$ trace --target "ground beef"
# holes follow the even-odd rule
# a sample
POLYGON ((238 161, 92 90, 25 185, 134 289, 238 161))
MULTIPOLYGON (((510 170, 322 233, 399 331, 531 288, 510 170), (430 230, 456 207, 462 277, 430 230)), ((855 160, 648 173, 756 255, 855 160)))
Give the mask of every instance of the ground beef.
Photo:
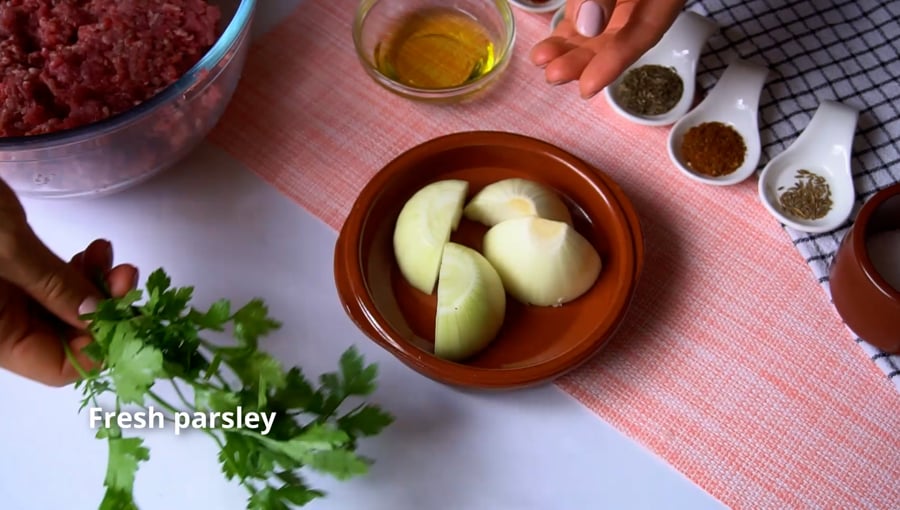
POLYGON ((0 0, 0 137, 34 135, 78 127, 123 112, 148 99, 178 79, 204 55, 216 40, 220 11, 205 0, 0 0))

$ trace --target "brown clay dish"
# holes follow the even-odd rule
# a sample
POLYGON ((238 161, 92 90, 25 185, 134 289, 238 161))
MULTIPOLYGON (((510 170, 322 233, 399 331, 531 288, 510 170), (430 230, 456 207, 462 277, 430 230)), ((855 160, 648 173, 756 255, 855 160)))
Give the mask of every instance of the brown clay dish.
POLYGON ((900 354, 900 294, 878 273, 868 253, 867 240, 876 233, 900 229, 900 182, 876 193, 863 205, 853 225, 844 238, 838 250, 829 273, 829 282, 833 303, 846 325, 856 334, 869 343, 887 353, 900 354))
MULTIPOLYGON (((335 278, 339 296, 348 315, 365 334, 414 370, 441 383, 472 389, 514 389, 548 382, 573 369, 602 349, 620 325, 634 294, 644 258, 643 237, 635 210, 623 192, 609 177, 570 154, 546 142, 515 134, 499 132, 466 132, 439 137, 411 149, 390 162, 364 187, 340 232, 335 251, 335 278), (593 288, 576 300, 558 308, 527 307, 508 297, 505 322, 496 340, 483 352, 461 363, 443 360, 433 355, 433 332, 437 295, 425 295, 406 284, 396 264, 392 246, 394 224, 406 200, 427 183, 452 178, 469 180, 469 199, 487 184, 509 177, 532 179, 555 189, 569 203, 576 229, 591 241, 602 257, 603 269, 593 288)), ((463 219, 451 239, 480 250, 485 227, 463 219)))

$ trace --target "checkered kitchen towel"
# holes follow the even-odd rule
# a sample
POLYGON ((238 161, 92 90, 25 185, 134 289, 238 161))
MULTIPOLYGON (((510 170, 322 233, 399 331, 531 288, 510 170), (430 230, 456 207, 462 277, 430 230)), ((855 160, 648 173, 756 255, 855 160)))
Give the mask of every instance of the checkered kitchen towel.
MULTIPOLYGON (((815 0, 811 1, 757 0, 743 2, 708 0, 688 1, 685 7, 715 20, 723 29, 709 41, 700 65, 699 85, 710 89, 734 57, 767 63, 775 77, 768 82, 760 99, 760 116, 763 151, 760 167, 789 146, 808 124, 822 100, 837 100, 860 110, 853 155, 857 201, 853 218, 865 201, 878 191, 900 180, 900 79, 900 1, 815 0)), ((824 289, 828 293, 828 269, 841 240, 849 228, 849 222, 842 229, 823 234, 809 234, 786 228, 796 247, 805 258, 824 289)), ((861 347, 900 389, 900 356, 886 354, 857 338, 861 347)))

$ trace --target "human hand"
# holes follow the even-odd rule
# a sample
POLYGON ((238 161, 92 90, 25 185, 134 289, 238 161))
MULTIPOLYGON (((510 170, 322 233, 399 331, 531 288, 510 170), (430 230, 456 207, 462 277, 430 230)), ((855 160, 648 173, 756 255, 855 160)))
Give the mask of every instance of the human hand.
POLYGON ((549 38, 542 40, 533 47, 530 56, 533 63, 544 68, 546 80, 550 83, 556 85, 578 80, 580 95, 586 99, 592 97, 612 82, 629 66, 659 41, 677 17, 684 5, 684 0, 567 0, 565 16, 549 38))
POLYGON ((104 281, 110 295, 120 297, 136 286, 138 273, 134 266, 125 264, 113 267, 112 245, 106 240, 96 240, 66 263, 49 250, 38 238, 27 223, 25 212, 13 191, 0 179, 0 367, 25 377, 50 386, 62 386, 78 379, 78 373, 66 356, 63 342, 67 343, 81 367, 88 369, 94 366, 92 361, 80 351, 91 342, 85 323, 79 319, 79 315, 91 312, 104 294, 93 282, 104 281))

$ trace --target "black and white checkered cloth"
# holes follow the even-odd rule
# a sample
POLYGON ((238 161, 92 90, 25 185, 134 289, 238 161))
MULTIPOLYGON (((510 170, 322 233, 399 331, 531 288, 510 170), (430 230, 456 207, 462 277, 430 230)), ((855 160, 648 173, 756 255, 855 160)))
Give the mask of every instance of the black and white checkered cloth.
MULTIPOLYGON (((733 58, 740 58, 768 65, 772 73, 760 98, 760 122, 763 152, 759 168, 793 143, 810 121, 821 100, 836 100, 857 108, 860 112, 852 158, 857 198, 851 221, 865 201, 878 191, 900 180, 900 73, 900 1, 848 0, 756 0, 748 1, 688 0, 685 8, 716 20, 721 30, 708 41, 699 68, 699 87, 709 90, 733 58)), ((843 228, 824 234, 809 234, 784 228, 804 258, 829 297, 828 270, 840 242, 849 229, 849 222, 843 228)), ((882 353, 863 340, 855 340, 900 391, 900 356, 882 353)))

